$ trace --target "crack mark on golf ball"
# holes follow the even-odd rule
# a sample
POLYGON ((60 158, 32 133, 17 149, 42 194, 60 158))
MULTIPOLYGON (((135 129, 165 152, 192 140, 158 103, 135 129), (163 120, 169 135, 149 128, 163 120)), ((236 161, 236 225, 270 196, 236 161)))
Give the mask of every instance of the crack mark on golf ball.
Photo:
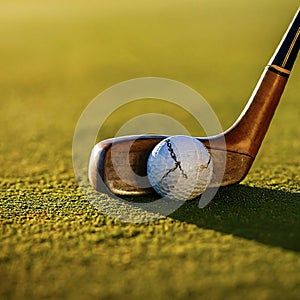
POLYGON ((207 169, 209 166, 211 162, 211 156, 209 156, 209 159, 206 165, 200 165, 200 169, 207 169))
POLYGON ((169 139, 167 139, 166 142, 168 149, 168 150, 170 153, 171 157, 174 161, 175 163, 175 167, 168 170, 164 175, 161 180, 161 181, 165 178, 172 172, 173 172, 178 168, 179 168, 181 172, 183 177, 187 179, 188 179, 188 177, 186 173, 182 168, 181 166, 181 162, 177 160, 177 158, 171 143, 169 139))

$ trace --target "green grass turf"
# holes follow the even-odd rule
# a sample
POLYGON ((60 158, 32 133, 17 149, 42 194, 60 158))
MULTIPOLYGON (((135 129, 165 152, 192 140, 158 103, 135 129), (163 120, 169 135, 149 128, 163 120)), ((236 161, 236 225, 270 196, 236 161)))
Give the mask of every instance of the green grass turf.
MULTIPOLYGON (((0 1, 0 84, 1 88, 0 133, 0 299, 109 299, 113 298, 130 299, 300 299, 300 183, 299 83, 300 65, 298 60, 262 148, 249 175, 240 185, 221 189, 212 203, 203 210, 197 209, 197 200, 187 203, 169 217, 150 223, 137 225, 118 222, 103 214, 92 206, 77 186, 72 167, 72 138, 76 123, 83 109, 98 93, 120 81, 143 76, 158 76, 178 80, 194 88, 208 99, 225 129, 233 122, 245 104, 261 72, 275 48, 298 6, 298 1, 253 0, 249 2, 233 0, 223 1, 107 1, 0 1)), ((111 129, 115 130, 115 120, 111 120, 111 129)))

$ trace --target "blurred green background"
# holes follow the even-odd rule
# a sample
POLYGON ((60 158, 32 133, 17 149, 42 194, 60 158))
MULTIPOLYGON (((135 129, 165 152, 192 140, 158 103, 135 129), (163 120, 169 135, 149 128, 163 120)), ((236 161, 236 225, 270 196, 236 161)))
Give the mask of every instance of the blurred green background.
POLYGON ((222 189, 212 204, 204 210, 199 210, 195 201, 181 208, 171 216, 159 221, 144 225, 122 224, 103 215, 91 206, 78 188, 72 168, 72 141, 74 129, 82 111, 95 96, 112 85, 132 78, 148 76, 164 77, 183 82, 203 95, 214 109, 224 128, 230 126, 244 107, 262 71, 276 47, 299 5, 299 1, 254 0, 250 2, 233 0, 143 1, 14 1, 0 1, 0 84, 1 90, 0 131, 0 186, 1 190, 0 213, 0 299, 89 298, 109 299, 114 298, 182 299, 193 298, 297 299, 300 292, 300 171, 299 97, 300 64, 297 62, 263 145, 248 177, 238 186, 222 189))

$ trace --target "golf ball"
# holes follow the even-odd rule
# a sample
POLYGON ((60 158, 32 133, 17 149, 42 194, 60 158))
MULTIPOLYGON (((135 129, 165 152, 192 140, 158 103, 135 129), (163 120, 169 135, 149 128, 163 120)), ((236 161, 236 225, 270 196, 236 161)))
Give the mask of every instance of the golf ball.
POLYGON ((210 154, 204 145, 197 139, 192 137, 179 135, 166 138, 156 145, 149 157, 147 163, 147 175, 150 183, 156 192, 162 196, 177 200, 189 200, 198 196, 204 192, 211 180, 213 172, 213 166, 210 154))

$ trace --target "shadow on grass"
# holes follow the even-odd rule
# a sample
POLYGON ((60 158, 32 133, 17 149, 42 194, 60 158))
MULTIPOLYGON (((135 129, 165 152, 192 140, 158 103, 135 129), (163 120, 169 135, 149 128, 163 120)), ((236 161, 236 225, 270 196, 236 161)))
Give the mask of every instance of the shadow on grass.
POLYGON ((221 232, 256 241, 273 246, 278 246, 287 249, 300 252, 300 194, 262 188, 255 188, 242 185, 239 185, 220 189, 211 204, 203 209, 198 208, 198 201, 196 200, 186 203, 169 217, 197 225, 202 228, 212 229, 221 232))

